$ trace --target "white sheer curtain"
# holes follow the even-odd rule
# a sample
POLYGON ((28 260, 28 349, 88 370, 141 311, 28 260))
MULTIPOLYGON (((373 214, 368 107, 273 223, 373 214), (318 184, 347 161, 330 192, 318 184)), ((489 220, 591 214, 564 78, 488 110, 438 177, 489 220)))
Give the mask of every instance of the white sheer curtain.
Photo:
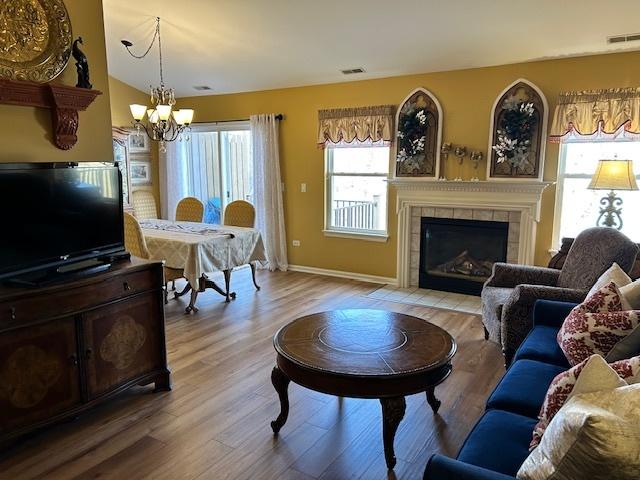
POLYGON ((254 194, 256 210, 256 226, 261 232, 265 245, 267 264, 269 270, 279 270, 286 271, 288 267, 284 212, 279 157, 279 123, 274 114, 265 114, 250 116, 254 172, 254 194))
POLYGON ((183 197, 192 196, 198 198, 206 205, 209 200, 214 197, 220 197, 220 190, 219 185, 216 181, 220 174, 217 142, 218 138, 215 132, 193 133, 189 141, 176 141, 167 143, 167 152, 160 160, 161 166, 161 184, 164 189, 161 193, 162 205, 162 217, 173 221, 177 204, 183 197))

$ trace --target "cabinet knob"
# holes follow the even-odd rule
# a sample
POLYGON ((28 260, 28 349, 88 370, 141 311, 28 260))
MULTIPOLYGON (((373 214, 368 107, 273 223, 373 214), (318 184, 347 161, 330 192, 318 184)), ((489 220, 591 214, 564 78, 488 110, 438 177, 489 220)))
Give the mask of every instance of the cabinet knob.
POLYGON ((74 354, 72 354, 69 358, 71 364, 75 366, 76 365, 78 364, 78 360, 76 355, 74 354))
POLYGON ((16 320, 16 308, 14 307, 10 307, 10 312, 11 320, 16 320))
POLYGON ((93 354, 92 348, 91 350, 90 348, 86 350, 86 358, 87 360, 91 359, 91 358, 93 354))
POLYGON ((131 288, 128 282, 124 282, 123 285, 124 290, 126 291, 130 291, 131 289, 131 288))

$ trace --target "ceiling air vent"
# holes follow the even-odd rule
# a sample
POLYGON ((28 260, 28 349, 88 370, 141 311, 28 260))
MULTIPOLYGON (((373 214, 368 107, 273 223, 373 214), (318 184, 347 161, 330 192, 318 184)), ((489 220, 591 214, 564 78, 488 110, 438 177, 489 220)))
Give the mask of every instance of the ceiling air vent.
POLYGON ((640 41, 640 33, 634 33, 632 34, 627 34, 607 37, 607 43, 612 44, 623 43, 635 41, 640 41))
POLYGON ((208 91, 213 90, 213 88, 209 86, 203 85, 199 85, 201 86, 194 86, 193 88, 198 91, 208 91))
POLYGON ((345 75, 349 75, 354 74, 364 73, 365 71, 362 67, 358 67, 358 68, 347 69, 341 70, 341 73, 345 75))

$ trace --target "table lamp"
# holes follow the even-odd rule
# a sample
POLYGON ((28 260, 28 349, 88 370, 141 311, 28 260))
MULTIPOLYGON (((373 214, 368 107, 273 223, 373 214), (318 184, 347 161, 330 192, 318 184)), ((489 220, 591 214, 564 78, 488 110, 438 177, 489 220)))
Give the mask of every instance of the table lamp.
POLYGON ((615 190, 638 190, 638 188, 633 170, 633 160, 620 160, 614 157, 614 159, 603 159, 598 161, 598 166, 587 189, 596 190, 610 190, 607 196, 603 197, 600 201, 601 206, 599 216, 595 225, 611 227, 621 230, 623 223, 621 216, 622 206, 623 201, 620 197, 616 196, 615 190))

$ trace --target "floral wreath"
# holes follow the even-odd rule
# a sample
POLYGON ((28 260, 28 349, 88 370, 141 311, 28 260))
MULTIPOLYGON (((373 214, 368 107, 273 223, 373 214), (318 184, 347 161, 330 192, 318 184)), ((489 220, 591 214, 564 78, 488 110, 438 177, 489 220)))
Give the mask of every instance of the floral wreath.
POLYGON ((421 154, 425 151, 426 137, 424 133, 424 128, 427 123, 427 118, 424 109, 419 109, 412 104, 409 109, 403 109, 401 118, 401 124, 398 125, 398 146, 397 163, 404 162, 417 155, 421 154))
POLYGON ((497 132, 497 143, 491 147, 496 153, 498 163, 506 162, 514 168, 520 168, 524 166, 529 158, 532 143, 531 140, 533 130, 537 122, 534 103, 520 100, 514 95, 509 97, 503 102, 502 109, 504 111, 497 132))

